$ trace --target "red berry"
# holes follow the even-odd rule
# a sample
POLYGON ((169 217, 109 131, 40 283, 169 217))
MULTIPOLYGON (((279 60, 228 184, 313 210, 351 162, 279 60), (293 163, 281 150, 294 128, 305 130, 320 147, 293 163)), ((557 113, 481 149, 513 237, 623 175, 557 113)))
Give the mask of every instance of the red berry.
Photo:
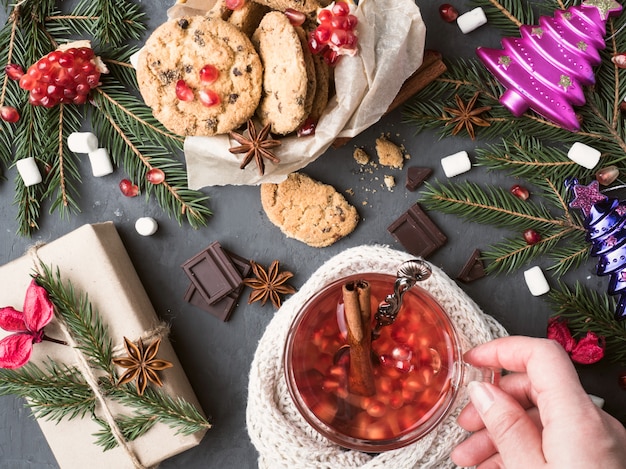
POLYGON ((306 15, 303 13, 297 10, 291 8, 287 8, 284 12, 284 13, 287 17, 292 25, 297 26, 301 26, 304 22, 306 19, 306 15))
POLYGON ((327 43, 330 39, 333 33, 333 29, 329 26, 325 25, 319 25, 314 31, 312 37, 314 37, 318 42, 323 44, 327 43))
POLYGON ((119 187, 123 195, 127 197, 134 197, 138 195, 139 191, 138 186, 133 184, 130 180, 126 179, 122 179, 119 184, 119 187))
POLYGON ((329 46, 325 45, 327 44, 321 43, 315 38, 313 33, 312 32, 309 38, 308 45, 310 51, 315 54, 321 53, 329 46))
POLYGON ((226 7, 231 10, 237 10, 241 8, 245 5, 246 0, 226 0, 225 3, 226 7))
POLYGON ((24 74, 23 68, 20 65, 16 64, 8 64, 5 69, 5 71, 8 77, 13 80, 20 80, 24 74))
POLYGON ((205 83, 209 84, 215 82, 219 76, 219 71, 214 65, 206 64, 200 71, 200 80, 205 83))
POLYGON ((510 190, 511 193, 516 197, 522 200, 527 200, 529 197, 529 191, 525 187, 516 184, 516 185, 512 186, 510 190))
POLYGON ((439 13, 442 19, 447 22, 453 22, 458 18, 459 14, 456 8, 449 4, 442 4, 439 8, 439 13))
POLYGON ((528 245, 533 245, 541 241, 541 237, 539 233, 538 233, 533 229, 528 229, 523 232, 523 236, 528 245))
POLYGON ((178 80, 176 83, 176 95, 179 100, 184 101, 193 101, 194 97, 193 90, 188 86, 184 80, 178 80))
POLYGON ((340 58, 339 54, 335 50, 331 49, 327 49, 323 54, 323 58, 325 63, 330 66, 334 66, 340 58))
POLYGON ((201 102, 204 106, 210 107, 215 106, 220 104, 221 100, 218 94, 214 90, 207 89, 199 91, 198 95, 201 102))
POLYGON ((2 106, 0 109, 0 118, 6 122, 13 123, 17 122, 21 118, 16 108, 9 106, 2 106))
POLYGON ((146 178, 150 183, 154 184, 158 184, 162 183, 165 179, 165 175, 163 171, 161 169, 155 168, 151 168, 146 174, 146 178))

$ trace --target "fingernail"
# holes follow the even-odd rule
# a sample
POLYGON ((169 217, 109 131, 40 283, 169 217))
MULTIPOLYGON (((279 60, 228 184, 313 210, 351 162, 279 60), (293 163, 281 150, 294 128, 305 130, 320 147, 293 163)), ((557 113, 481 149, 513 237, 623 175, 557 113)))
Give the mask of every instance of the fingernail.
POLYGON ((489 408, 493 405, 494 401, 494 397, 491 391, 484 383, 477 381, 471 381, 468 385, 467 389, 471 400, 478 412, 482 414, 487 412, 489 408))

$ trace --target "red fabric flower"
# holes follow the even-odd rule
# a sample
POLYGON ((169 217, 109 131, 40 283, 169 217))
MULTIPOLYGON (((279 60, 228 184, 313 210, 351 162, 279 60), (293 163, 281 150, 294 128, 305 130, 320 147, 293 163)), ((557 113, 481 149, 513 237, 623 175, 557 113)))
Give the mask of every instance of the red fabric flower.
POLYGON ((49 299, 47 291, 32 280, 26 292, 24 304, 22 313, 10 306, 0 308, 0 327, 6 331, 15 333, 0 340, 0 367, 11 369, 19 368, 27 363, 31 356, 33 344, 41 342, 44 337, 43 329, 54 317, 53 304, 49 299))
POLYGON ((567 325, 567 321, 558 317, 549 319, 547 334, 547 338, 554 340, 561 344, 570 355, 572 361, 581 364, 590 364, 595 363, 604 357, 605 345, 605 339, 593 332, 588 331, 586 336, 577 341, 573 338, 567 325))

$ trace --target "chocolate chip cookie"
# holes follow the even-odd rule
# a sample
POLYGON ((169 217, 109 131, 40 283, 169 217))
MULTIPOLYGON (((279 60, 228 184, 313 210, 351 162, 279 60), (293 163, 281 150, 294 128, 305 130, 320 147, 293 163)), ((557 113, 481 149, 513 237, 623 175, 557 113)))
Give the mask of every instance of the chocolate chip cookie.
POLYGON ((154 115, 164 126, 174 133, 185 136, 209 136, 226 133, 237 128, 253 116, 261 98, 262 82, 262 65, 259 57, 248 37, 231 24, 219 18, 193 16, 170 20, 157 28, 147 40, 138 60, 137 75, 140 91, 147 105, 151 107, 154 115), (212 67, 218 72, 204 73, 212 67))

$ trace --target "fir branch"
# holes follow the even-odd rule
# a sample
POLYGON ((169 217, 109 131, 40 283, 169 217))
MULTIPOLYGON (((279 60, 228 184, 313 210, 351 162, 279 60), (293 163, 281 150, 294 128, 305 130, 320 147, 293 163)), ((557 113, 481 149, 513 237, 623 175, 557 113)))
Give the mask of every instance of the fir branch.
POLYGON ((50 266, 40 263, 41 275, 35 276, 36 283, 45 288, 55 306, 56 311, 64 321, 69 329, 78 349, 82 351, 89 360, 91 365, 109 374, 112 379, 116 376, 114 367, 112 363, 112 343, 108 335, 108 330, 89 301, 86 293, 79 296, 70 281, 67 285, 62 282, 59 268, 54 274, 50 266))
MULTIPOLYGON (((131 416, 121 416, 114 419, 123 436, 128 441, 133 441, 143 435, 154 426, 157 421, 156 417, 148 415, 139 414, 131 416)), ((103 447, 103 451, 107 451, 118 446, 118 442, 112 432, 110 427, 106 421, 96 417, 92 418, 102 429, 92 435, 96 437, 95 445, 103 447)))
POLYGON ((141 414, 152 415, 157 421, 165 424, 176 431, 176 434, 188 435, 211 428, 211 423, 200 413, 196 407, 183 399, 179 398, 175 398, 149 387, 145 391, 143 396, 137 395, 135 386, 125 385, 111 390, 112 396, 121 403, 137 410, 141 414))
POLYGON ((27 399, 27 404, 36 418, 42 418, 58 422, 65 418, 71 419, 93 413, 95 409, 95 398, 91 389, 86 383, 77 369, 47 361, 44 369, 30 363, 16 370, 0 369, 0 394, 5 395, 12 394, 27 399))
POLYGON ((555 316, 559 316, 568 320, 568 325, 575 335, 583 336, 588 331, 592 331, 606 339, 606 356, 611 362, 626 363, 626 322, 614 320, 615 303, 614 299, 605 294, 600 294, 577 282, 573 288, 559 281, 559 288, 551 290, 549 297, 553 306, 555 316))

